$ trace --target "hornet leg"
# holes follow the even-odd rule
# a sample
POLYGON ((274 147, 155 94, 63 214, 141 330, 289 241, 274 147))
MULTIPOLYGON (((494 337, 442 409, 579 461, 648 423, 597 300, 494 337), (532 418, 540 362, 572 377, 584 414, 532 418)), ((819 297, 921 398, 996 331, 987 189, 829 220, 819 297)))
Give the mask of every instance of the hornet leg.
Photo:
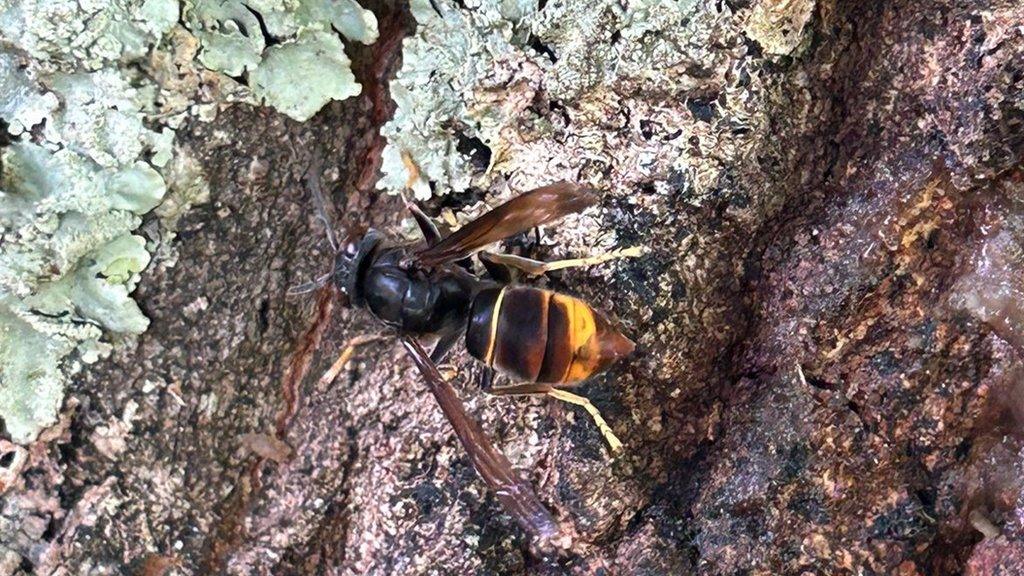
POLYGON ((318 388, 323 389, 331 385, 341 371, 351 359, 357 347, 367 344, 385 339, 384 335, 377 334, 375 335, 363 335, 354 337, 347 342, 339 356, 329 369, 318 381, 318 388))
POLYGON ((410 211, 426 241, 428 246, 432 246, 441 240, 441 236, 436 226, 424 212, 414 203, 407 200, 405 202, 407 207, 410 211))
POLYGON ((451 329, 441 334, 430 355, 430 360, 436 364, 441 364, 457 341, 461 335, 461 330, 457 329, 451 329))
POLYGON ((495 389, 495 369, 488 366, 484 366, 483 371, 480 375, 480 389, 489 395, 491 390, 495 389))
POLYGON ((607 442, 612 453, 617 455, 624 449, 621 442, 601 415, 598 409, 586 398, 570 392, 552 387, 552 385, 537 383, 522 384, 485 389, 491 395, 546 395, 584 408, 590 415, 607 442))
POLYGON ((481 252, 478 256, 486 271, 489 277, 502 284, 511 284, 515 279, 515 269, 504 263, 496 261, 490 259, 491 254, 486 252, 481 252))
POLYGON ((642 255, 643 249, 638 246, 634 246, 588 257, 545 262, 508 254, 481 252, 480 257, 486 266, 488 261, 492 264, 499 264, 519 270, 529 276, 538 276, 554 270, 576 267, 590 266, 621 258, 636 257, 642 255))
POLYGON ((485 366, 480 376, 479 383, 480 389, 489 394, 493 389, 494 370, 489 366, 485 366))

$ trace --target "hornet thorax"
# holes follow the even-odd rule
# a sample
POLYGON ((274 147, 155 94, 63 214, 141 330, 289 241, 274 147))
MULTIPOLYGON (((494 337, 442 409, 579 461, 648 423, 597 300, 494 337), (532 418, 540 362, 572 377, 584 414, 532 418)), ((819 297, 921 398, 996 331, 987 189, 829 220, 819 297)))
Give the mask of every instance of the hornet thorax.
POLYGON ((353 305, 366 307, 379 319, 388 325, 413 334, 435 333, 444 328, 465 323, 473 298, 479 288, 479 280, 457 266, 443 267, 431 270, 417 265, 410 246, 386 246, 377 232, 370 231, 357 243, 353 243, 340 253, 336 264, 338 272, 336 279, 338 285, 350 298, 353 305))

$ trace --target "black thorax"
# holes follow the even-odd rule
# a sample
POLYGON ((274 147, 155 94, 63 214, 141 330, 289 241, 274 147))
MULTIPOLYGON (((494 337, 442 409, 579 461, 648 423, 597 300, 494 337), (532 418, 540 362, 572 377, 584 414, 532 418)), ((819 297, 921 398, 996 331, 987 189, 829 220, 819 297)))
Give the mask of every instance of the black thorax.
POLYGON ((369 261, 361 272, 356 282, 355 292, 368 309, 386 324, 414 334, 435 333, 458 324, 464 324, 472 301, 479 288, 480 281, 464 270, 456 266, 446 266, 430 270, 417 266, 407 246, 379 247, 368 257, 369 261))

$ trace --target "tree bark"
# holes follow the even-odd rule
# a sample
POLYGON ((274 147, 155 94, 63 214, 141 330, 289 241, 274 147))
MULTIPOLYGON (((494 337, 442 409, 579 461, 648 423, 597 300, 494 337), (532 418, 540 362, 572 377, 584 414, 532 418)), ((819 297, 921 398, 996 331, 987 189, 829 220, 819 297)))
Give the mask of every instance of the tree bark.
MULTIPOLYGON (((604 190, 602 218, 624 244, 644 244, 647 255, 618 265, 608 284, 588 279, 586 270, 552 275, 549 286, 587 298, 615 315, 640 346, 633 358, 582 388, 626 443, 626 454, 612 462, 585 413, 547 401, 484 397, 473 385, 478 368, 463 351, 455 355, 457 387, 476 416, 575 539, 572 550, 554 561, 531 558, 522 534, 487 493, 401 346, 389 338, 364 345, 334 383, 317 382, 351 337, 384 332, 366 312, 341 308, 330 290, 289 298, 285 291, 330 269, 333 258, 302 177, 318 157, 324 159, 324 185, 340 229, 373 226, 393 233, 405 216, 401 201, 374 189, 382 142, 377 130, 393 112, 387 85, 414 24, 403 6, 371 5, 381 23, 381 39, 350 54, 364 93, 299 124, 268 111, 239 106, 184 131, 211 184, 211 200, 184 215, 173 246, 177 264, 156 261, 135 294, 152 325, 139 341, 78 379, 61 426, 32 446, 24 485, 6 498, 33 503, 44 528, 26 542, 24 572, 183 574, 523 574, 527 573, 654 574, 1004 574, 1024 571, 1020 385, 1024 340, 1023 195, 1024 8, 1010 1, 897 1, 885 3, 817 2, 809 27, 811 46, 797 59, 722 49, 723 67, 754 60, 767 88, 752 95, 773 121, 765 132, 738 135, 750 147, 712 199, 690 203, 671 176, 663 198, 650 186, 604 190)), ((719 129, 715 100, 740 96, 723 91, 660 104, 719 129)), ((435 215, 445 199, 427 205, 435 215)))

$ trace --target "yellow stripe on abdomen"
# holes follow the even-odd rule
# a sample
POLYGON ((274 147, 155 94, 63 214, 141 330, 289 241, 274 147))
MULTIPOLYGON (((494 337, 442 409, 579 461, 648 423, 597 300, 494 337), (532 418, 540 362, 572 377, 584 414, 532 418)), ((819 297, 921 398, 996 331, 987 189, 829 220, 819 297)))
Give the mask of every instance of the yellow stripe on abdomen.
POLYGON ((492 366, 494 357, 494 353, 497 337, 498 323, 502 304, 507 287, 503 287, 498 294, 495 301, 491 315, 490 330, 487 351, 484 359, 485 365, 492 366))

